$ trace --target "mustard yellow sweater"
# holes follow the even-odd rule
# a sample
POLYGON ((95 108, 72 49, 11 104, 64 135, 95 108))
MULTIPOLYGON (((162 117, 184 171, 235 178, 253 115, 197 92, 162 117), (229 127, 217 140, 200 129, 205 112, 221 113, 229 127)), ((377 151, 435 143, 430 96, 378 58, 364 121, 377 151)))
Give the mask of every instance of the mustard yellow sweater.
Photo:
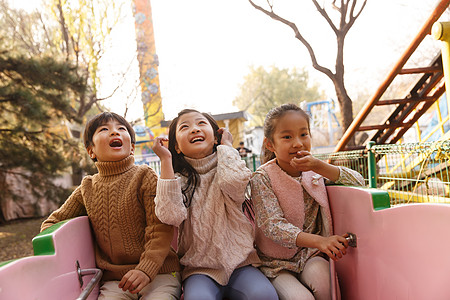
POLYGON ((167 273, 180 270, 179 261, 175 252, 170 246, 174 231, 172 226, 161 223, 155 214, 154 198, 156 193, 157 175, 148 165, 134 165, 134 157, 130 156, 120 162, 95 162, 99 173, 92 176, 86 176, 82 182, 61 207, 50 215, 42 224, 41 231, 56 223, 71 218, 83 215, 88 215, 95 237, 95 251, 97 267, 103 270, 103 280, 120 280, 124 274, 133 269, 144 271, 153 280, 158 273, 167 273))

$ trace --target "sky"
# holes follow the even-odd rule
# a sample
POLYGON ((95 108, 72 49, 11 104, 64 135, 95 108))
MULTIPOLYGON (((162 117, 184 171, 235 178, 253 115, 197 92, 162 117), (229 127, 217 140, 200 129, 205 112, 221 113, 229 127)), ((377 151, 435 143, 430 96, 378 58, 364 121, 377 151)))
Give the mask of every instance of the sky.
MULTIPOLYGON (((160 63, 159 67, 160 81, 163 109, 166 119, 171 119, 182 109, 188 107, 215 114, 239 111, 232 105, 233 99, 239 95, 240 87, 251 66, 287 68, 306 68, 309 72, 311 79, 319 84, 329 98, 335 98, 333 86, 328 78, 312 68, 309 55, 303 45, 295 38, 292 30, 285 25, 275 21, 252 7, 247 0, 212 1, 208 0, 151 0, 156 49, 160 63)), ((349 93, 367 84, 373 90, 404 50, 438 1, 396 0, 369 1, 361 16, 350 31, 347 38, 345 52, 346 76, 349 93)), ((335 49, 335 39, 329 27, 309 1, 274 1, 275 9, 279 8, 280 14, 288 19, 295 20, 300 28, 305 28, 305 35, 316 51, 320 63, 334 70, 335 49)), ((120 48, 125 50, 126 44, 121 41, 120 48)), ((262 5, 267 1, 259 1, 262 5)), ((131 30, 134 25, 131 20, 131 30)))
MULTIPOLYGON (((193 108, 214 114, 239 111, 231 102, 239 95, 240 87, 252 67, 307 68, 312 82, 317 83, 329 98, 335 98, 334 89, 329 79, 311 67, 310 57, 304 46, 294 36, 293 30, 254 9, 247 0, 212 1, 208 0, 151 0, 153 23, 155 34, 156 52, 159 58, 159 73, 163 110, 166 120, 171 120, 182 108, 193 108)), ((437 4, 439 0, 369 0, 365 9, 348 34, 345 47, 346 84, 350 96, 355 96, 360 90, 374 91, 411 41, 437 4)), ((127 70, 126 82, 105 105, 123 115, 126 98, 136 98, 126 118, 132 120, 141 116, 143 112, 139 94, 131 88, 138 78, 138 65, 135 59, 134 20, 130 8, 122 23, 114 28, 109 47, 103 58, 101 96, 109 95, 119 80, 117 76, 127 70)), ((310 1, 273 1, 275 10, 282 16, 295 22, 316 51, 319 63, 334 70, 335 48, 335 39, 328 25, 315 9, 310 1)), ((27 2, 37 4, 32 0, 14 0, 14 5, 31 6, 27 2)), ((256 0, 261 6, 267 3, 263 0, 256 0)))

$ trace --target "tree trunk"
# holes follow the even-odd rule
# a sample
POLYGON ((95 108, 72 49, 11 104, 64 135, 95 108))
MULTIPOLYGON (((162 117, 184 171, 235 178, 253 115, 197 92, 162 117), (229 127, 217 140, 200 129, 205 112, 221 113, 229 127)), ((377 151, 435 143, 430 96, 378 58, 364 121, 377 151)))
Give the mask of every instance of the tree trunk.
MULTIPOLYGON (((344 82, 342 77, 342 79, 337 79, 334 83, 337 98, 339 103, 341 114, 341 124, 343 132, 347 130, 351 124, 353 120, 353 112, 352 101, 349 96, 345 88, 344 82)), ((355 142, 354 135, 349 142, 347 146, 354 146, 355 142)))

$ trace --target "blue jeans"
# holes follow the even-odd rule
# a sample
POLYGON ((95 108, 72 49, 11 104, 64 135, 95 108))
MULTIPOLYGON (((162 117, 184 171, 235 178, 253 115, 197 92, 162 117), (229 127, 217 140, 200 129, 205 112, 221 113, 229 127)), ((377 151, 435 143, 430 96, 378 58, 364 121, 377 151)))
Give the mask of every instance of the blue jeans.
POLYGON ((184 300, 221 300, 225 298, 232 300, 278 300, 277 294, 273 286, 264 274, 260 272, 257 268, 250 266, 246 266, 237 269, 233 272, 227 285, 223 286, 220 285, 207 275, 198 274, 189 276, 183 283, 184 295, 184 300))

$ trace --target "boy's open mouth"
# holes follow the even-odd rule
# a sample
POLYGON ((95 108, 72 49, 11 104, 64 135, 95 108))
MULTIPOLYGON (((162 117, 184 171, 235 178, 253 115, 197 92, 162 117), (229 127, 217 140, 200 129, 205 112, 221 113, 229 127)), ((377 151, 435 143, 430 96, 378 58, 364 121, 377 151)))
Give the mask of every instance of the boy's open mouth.
POLYGON ((115 139, 110 142, 110 147, 121 147, 122 145, 122 141, 118 139, 115 139))
POLYGON ((193 143, 201 141, 204 141, 204 137, 195 137, 189 142, 193 143))

